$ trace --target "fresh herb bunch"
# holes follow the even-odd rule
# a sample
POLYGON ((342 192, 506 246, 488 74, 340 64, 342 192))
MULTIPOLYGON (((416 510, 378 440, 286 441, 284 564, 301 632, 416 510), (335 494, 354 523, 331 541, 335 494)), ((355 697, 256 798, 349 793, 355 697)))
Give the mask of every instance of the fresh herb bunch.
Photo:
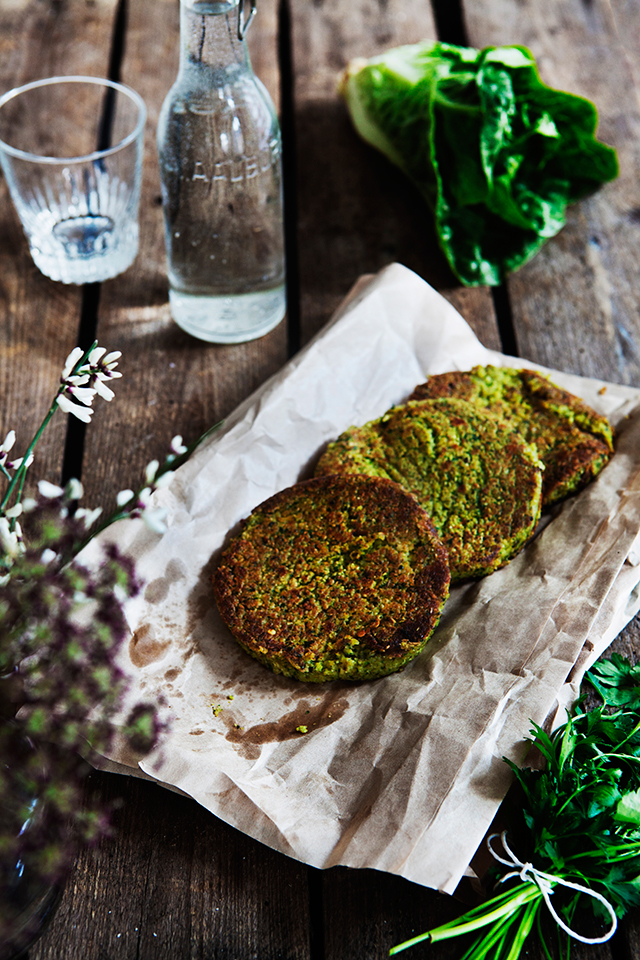
MULTIPOLYGON (((618 655, 593 667, 587 678, 602 696, 604 704, 588 712, 580 700, 570 718, 550 735, 534 724, 531 741, 545 760, 543 769, 518 768, 508 759, 517 781, 505 807, 509 826, 503 835, 505 845, 495 858, 508 869, 491 871, 503 891, 460 918, 392 948, 391 956, 425 940, 433 942, 467 934, 475 935, 462 960, 517 960, 531 931, 537 931, 549 957, 541 926, 551 911, 558 935, 560 956, 563 938, 568 934, 584 942, 602 942, 614 933, 617 919, 640 903, 640 712, 636 709, 639 703, 640 672, 618 655), (632 708, 620 707, 620 703, 632 703, 632 708)), ((496 856, 495 836, 489 847, 496 856)))
MULTIPOLYGON (((76 348, 67 359, 55 398, 22 458, 11 459, 16 436, 10 430, 0 448, 0 472, 7 484, 0 501, 0 798, 0 945, 11 941, 21 920, 19 914, 32 890, 61 878, 79 839, 92 843, 108 831, 108 810, 86 808, 81 787, 93 751, 106 752, 116 731, 113 719, 121 708, 127 684, 115 658, 128 632, 122 603, 140 590, 132 562, 113 546, 105 547, 101 564, 89 570, 76 557, 89 540, 116 520, 141 516, 153 531, 164 531, 164 511, 151 507, 152 492, 170 481, 172 474, 203 438, 187 448, 177 436, 163 465, 154 460, 146 468, 144 481, 136 491, 122 490, 111 513, 102 519, 102 509, 88 510, 77 505, 83 491, 76 479, 63 488, 40 480, 38 498, 23 497, 27 470, 32 465, 36 443, 58 410, 90 422, 96 395, 110 401, 115 395, 107 383, 121 374, 115 369, 120 353, 108 353, 96 343, 86 352, 76 348)), ((157 742, 162 726, 154 704, 139 704, 117 728, 132 750, 144 754, 157 742)))
POLYGON ((633 666, 623 656, 614 652, 609 660, 605 660, 596 664, 589 673, 587 678, 604 702, 610 706, 621 707, 623 706, 640 714, 640 664, 633 666))

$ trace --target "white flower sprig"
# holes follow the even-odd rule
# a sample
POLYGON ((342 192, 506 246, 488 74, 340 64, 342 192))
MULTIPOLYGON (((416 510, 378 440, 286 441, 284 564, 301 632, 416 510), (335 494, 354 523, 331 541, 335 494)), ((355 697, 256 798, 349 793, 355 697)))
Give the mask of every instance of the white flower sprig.
POLYGON ((0 448, 0 470, 10 481, 12 477, 9 470, 16 470, 24 464, 25 470, 33 461, 33 457, 32 453, 28 458, 20 458, 13 460, 8 460, 8 455, 14 445, 16 437, 15 431, 10 430, 0 448))
POLYGON ((106 349, 95 344, 85 353, 77 346, 67 357, 61 376, 61 386, 54 400, 63 411, 72 414, 85 423, 90 422, 93 412, 92 402, 96 394, 109 401, 115 396, 113 390, 106 385, 106 381, 123 376, 115 368, 121 355, 120 351, 106 353, 106 349))
MULTIPOLYGON (((115 395, 108 382, 123 375, 116 369, 121 351, 108 352, 95 341, 87 352, 76 346, 67 357, 61 374, 60 385, 49 409, 22 458, 9 459, 16 440, 15 430, 9 431, 0 447, 0 473, 9 483, 0 503, 0 585, 6 577, 1 573, 10 569, 16 557, 24 552, 21 528, 17 518, 35 509, 36 501, 22 496, 26 473, 34 458, 34 448, 47 425, 58 409, 73 415, 85 423, 90 423, 94 411, 92 404, 96 395, 109 402, 115 395)), ((216 425, 187 447, 179 435, 172 439, 169 453, 162 465, 155 459, 145 469, 144 483, 135 491, 129 489, 121 491, 116 498, 116 508, 98 524, 103 509, 76 508, 83 493, 81 482, 73 478, 64 488, 45 480, 38 481, 40 497, 49 500, 59 499, 60 516, 67 517, 75 507, 74 518, 81 521, 86 534, 73 545, 68 556, 56 558, 62 564, 73 557, 97 534, 116 521, 127 518, 141 518, 150 529, 158 533, 165 533, 166 509, 152 506, 152 494, 170 483, 175 469, 182 464, 208 435, 220 425, 216 425)))
POLYGON ((95 341, 87 352, 76 346, 67 357, 62 371, 59 388, 47 413, 22 458, 10 460, 9 455, 16 441, 15 431, 9 430, 0 448, 0 473, 10 482, 0 502, 0 518, 8 518, 11 533, 15 532, 15 517, 10 512, 20 504, 27 469, 33 462, 33 451, 44 430, 58 409, 72 414, 87 424, 91 420, 93 399, 98 394, 106 400, 112 400, 114 392, 106 385, 106 381, 122 376, 115 368, 121 353, 117 351, 109 353, 95 341))
POLYGON ((172 479, 176 467, 186 460, 204 437, 199 438, 190 448, 184 445, 182 436, 178 435, 171 440, 170 447, 171 451, 161 467, 158 460, 153 460, 145 467, 145 485, 136 492, 128 489, 121 491, 117 496, 117 505, 131 517, 142 517, 146 525, 153 531, 159 533, 167 532, 165 522, 167 511, 163 507, 150 509, 150 501, 153 493, 157 490, 168 486, 172 479))

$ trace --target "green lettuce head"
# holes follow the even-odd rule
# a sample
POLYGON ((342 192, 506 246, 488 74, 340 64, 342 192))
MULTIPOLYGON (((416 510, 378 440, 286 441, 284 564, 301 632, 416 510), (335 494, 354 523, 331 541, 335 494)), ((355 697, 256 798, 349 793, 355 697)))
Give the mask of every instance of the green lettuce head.
POLYGON ((369 61, 355 60, 345 71, 341 87, 356 129, 365 140, 380 150, 412 180, 433 208, 440 245, 455 273, 464 285, 499 284, 505 276, 527 262, 565 223, 566 207, 618 176, 616 151, 594 139, 598 115, 595 106, 584 98, 552 89, 541 82, 532 54, 521 46, 488 47, 480 51, 441 43, 425 42, 394 49, 369 61))

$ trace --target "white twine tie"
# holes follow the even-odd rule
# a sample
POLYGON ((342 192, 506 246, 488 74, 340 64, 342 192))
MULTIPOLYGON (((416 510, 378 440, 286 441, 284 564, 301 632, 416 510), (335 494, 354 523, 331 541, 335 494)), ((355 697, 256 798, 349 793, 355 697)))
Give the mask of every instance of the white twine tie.
POLYGON ((566 880, 558 876, 540 871, 530 863, 523 863, 514 854, 506 841, 506 830, 500 834, 496 833, 490 835, 487 839, 487 844, 489 851, 496 861, 506 866, 518 868, 506 874, 500 878, 500 884, 513 877, 518 877, 524 882, 531 882, 538 886, 548 909, 557 924, 571 937, 585 944, 595 944, 604 942, 610 939, 617 929, 617 917, 613 907, 603 895, 587 886, 566 880), (609 930, 605 935, 595 938, 587 938, 568 927, 552 906, 550 897, 556 884, 578 891, 594 898, 601 902, 608 912, 611 918, 611 925, 609 930), (500 839, 504 850, 510 859, 505 859, 497 854, 492 847, 492 842, 496 837, 500 839))

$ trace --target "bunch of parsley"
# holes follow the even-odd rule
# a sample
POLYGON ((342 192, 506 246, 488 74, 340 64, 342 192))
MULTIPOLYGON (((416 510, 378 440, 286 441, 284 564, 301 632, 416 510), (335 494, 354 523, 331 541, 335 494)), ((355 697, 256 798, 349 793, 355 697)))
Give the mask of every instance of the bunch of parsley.
MULTIPOLYGON (((552 877, 549 895, 556 913, 569 928, 592 942, 605 939, 615 928, 605 904, 587 891, 601 895, 620 919, 631 908, 640 905, 640 667, 633 667, 622 657, 616 654, 594 667, 586 676, 604 702, 588 712, 581 700, 568 720, 551 734, 534 724, 531 740, 544 760, 544 769, 518 768, 508 760, 517 780, 506 807, 508 844, 519 860, 552 877), (562 885, 560 881, 581 885, 586 892, 562 885)), ((476 935, 461 960, 517 960, 530 933, 536 930, 549 957, 542 926, 549 916, 543 893, 544 881, 540 883, 532 871, 520 878, 519 869, 502 868, 497 874, 497 884, 504 891, 460 918, 392 948, 391 956, 424 940, 433 942, 467 934, 476 935)), ((566 937, 557 925, 558 939, 566 937)))

